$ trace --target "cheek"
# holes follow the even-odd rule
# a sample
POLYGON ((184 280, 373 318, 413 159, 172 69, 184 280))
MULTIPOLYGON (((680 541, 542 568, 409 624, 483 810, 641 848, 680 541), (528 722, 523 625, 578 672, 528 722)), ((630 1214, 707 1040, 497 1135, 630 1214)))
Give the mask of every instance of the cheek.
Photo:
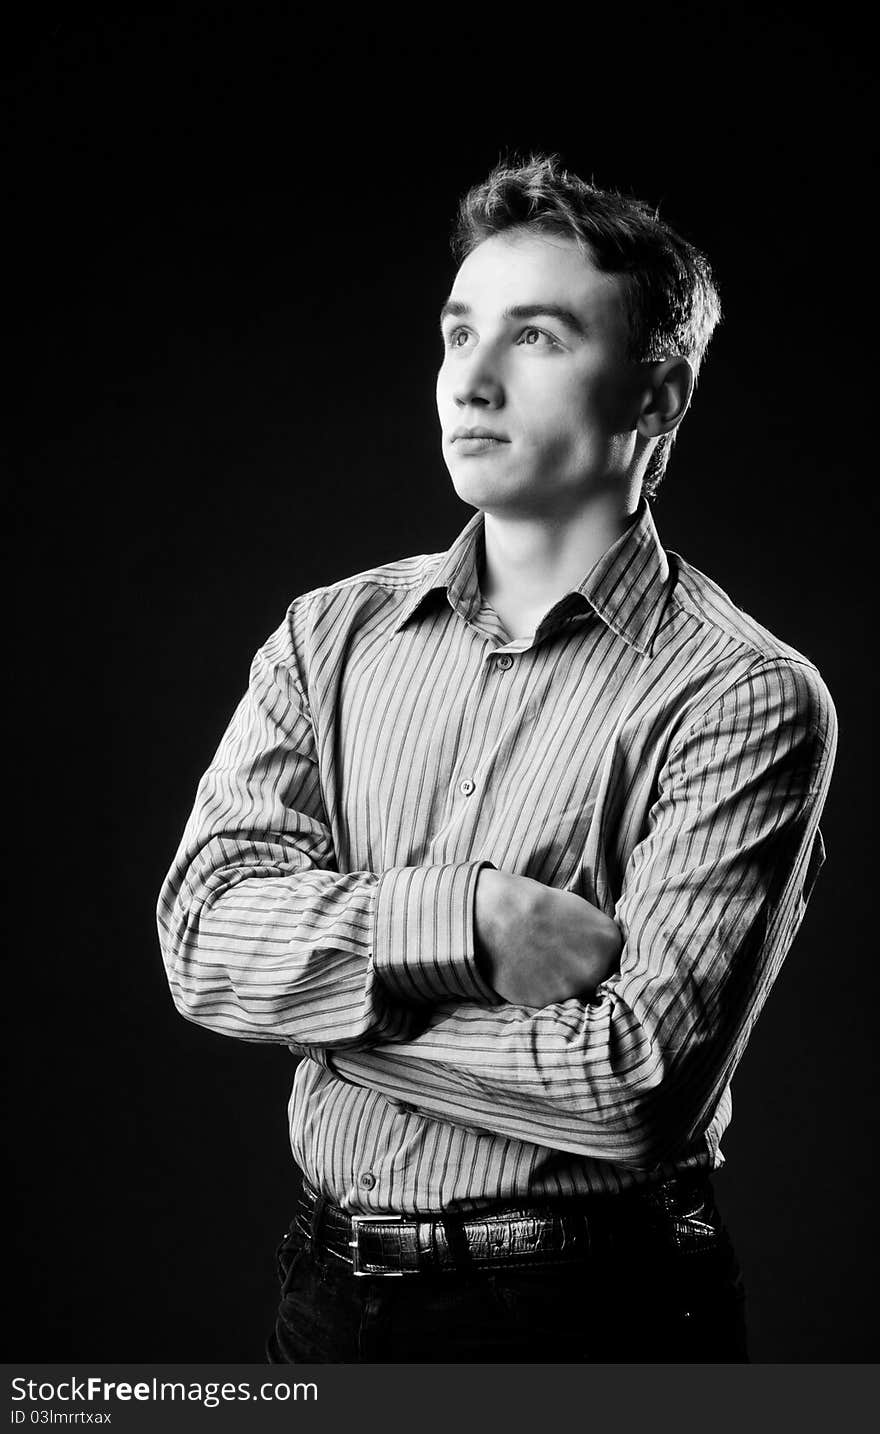
POLYGON ((590 395, 590 409, 595 422, 602 425, 607 432, 617 434, 630 430, 636 421, 634 415, 637 411, 640 391, 635 385, 631 375, 614 370, 598 374, 590 395))
POLYGON ((562 386, 547 385, 543 392, 536 392, 530 405, 529 431, 533 441, 557 455, 567 451, 578 454, 604 449, 611 440, 630 426, 627 396, 622 392, 620 382, 594 375, 590 380, 575 380, 562 386))
POLYGON ((593 441, 602 425, 591 396, 586 394, 582 385, 571 384, 563 388, 548 385, 543 393, 535 393, 530 408, 529 418, 524 425, 531 446, 556 454, 570 450, 581 450, 593 441))
POLYGON ((450 419, 457 411, 455 400, 455 376, 445 364, 438 371, 435 388, 436 407, 441 419, 445 418, 450 419))

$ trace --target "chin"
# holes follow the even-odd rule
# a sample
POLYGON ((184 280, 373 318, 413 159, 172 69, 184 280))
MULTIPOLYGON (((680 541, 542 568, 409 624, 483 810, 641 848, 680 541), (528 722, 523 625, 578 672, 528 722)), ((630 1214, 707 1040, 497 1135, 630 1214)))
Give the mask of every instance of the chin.
POLYGON ((514 496, 510 484, 505 482, 501 476, 479 471, 475 464, 463 469, 457 465, 449 470, 454 490, 460 499, 474 507, 481 508, 491 505, 500 504, 514 496))
POLYGON ((500 517, 506 515, 510 517, 533 515, 540 511, 532 497, 511 485, 506 485, 497 481, 480 483, 473 481, 467 482, 454 482, 453 486, 459 498, 468 505, 487 514, 500 517))

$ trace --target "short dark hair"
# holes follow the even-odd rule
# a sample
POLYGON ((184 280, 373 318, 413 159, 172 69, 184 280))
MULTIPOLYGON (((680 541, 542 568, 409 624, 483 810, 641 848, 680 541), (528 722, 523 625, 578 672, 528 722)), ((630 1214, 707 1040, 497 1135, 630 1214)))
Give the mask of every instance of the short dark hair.
MULTIPOLYGON (((471 188, 461 200, 452 237, 452 250, 458 264, 485 239, 512 229, 561 234, 576 241, 600 271, 627 277, 624 291, 629 334, 628 357, 635 362, 654 362, 679 354, 689 359, 696 376, 721 313, 719 294, 707 257, 660 219, 658 212, 639 199, 597 187, 564 169, 558 155, 533 155, 525 162, 506 160, 497 165, 484 182, 471 188)), ((675 432, 662 437, 654 447, 644 479, 643 492, 651 498, 662 480, 675 432)))

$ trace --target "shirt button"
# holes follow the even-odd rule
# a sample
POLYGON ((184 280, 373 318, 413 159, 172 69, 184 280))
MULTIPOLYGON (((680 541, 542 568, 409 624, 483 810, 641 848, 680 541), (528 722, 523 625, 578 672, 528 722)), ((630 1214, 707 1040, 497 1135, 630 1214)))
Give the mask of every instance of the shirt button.
POLYGON ((475 782, 470 779, 465 779, 460 784, 460 790, 463 795, 468 796, 474 792, 475 788, 475 782))
POLYGON ((505 671, 511 668, 513 664, 513 658, 508 654, 504 654, 499 657, 496 664, 497 668, 505 671))
POLYGON ((375 1185, 376 1181, 376 1177, 370 1172, 366 1172, 359 1177, 359 1183, 362 1188, 368 1190, 372 1189, 375 1185))

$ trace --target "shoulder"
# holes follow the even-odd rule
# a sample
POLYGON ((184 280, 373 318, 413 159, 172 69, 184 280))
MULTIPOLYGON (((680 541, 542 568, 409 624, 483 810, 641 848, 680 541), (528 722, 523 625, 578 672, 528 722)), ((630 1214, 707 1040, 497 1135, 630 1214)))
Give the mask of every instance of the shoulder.
POLYGON ((713 716, 736 714, 734 720, 766 723, 770 728, 777 723, 815 734, 824 748, 833 749, 836 739, 837 721, 832 697, 816 663, 737 605, 731 596, 716 582, 677 553, 668 552, 672 582, 672 612, 667 631, 671 642, 678 636, 683 649, 689 650, 692 681, 686 729, 713 716))
POLYGON ((391 628, 411 596, 423 587, 443 557, 442 553, 409 556, 383 563, 325 585, 305 591, 292 599, 280 625, 260 650, 261 654, 281 663, 290 663, 304 672, 316 658, 325 658, 348 648, 356 638, 379 634, 391 628))
POLYGON ((383 563, 309 591, 295 598, 288 609, 288 618, 296 623, 312 624, 330 619, 336 623, 347 620, 356 624, 359 616, 370 614, 386 614, 393 619, 411 594, 422 587, 443 558, 443 553, 410 556, 383 563))
POLYGON ((747 658, 788 660, 813 665, 808 657, 780 638, 735 603, 734 599, 717 583, 677 553, 669 551, 667 555, 674 581, 673 596, 681 612, 692 620, 705 637, 720 640, 747 658))

